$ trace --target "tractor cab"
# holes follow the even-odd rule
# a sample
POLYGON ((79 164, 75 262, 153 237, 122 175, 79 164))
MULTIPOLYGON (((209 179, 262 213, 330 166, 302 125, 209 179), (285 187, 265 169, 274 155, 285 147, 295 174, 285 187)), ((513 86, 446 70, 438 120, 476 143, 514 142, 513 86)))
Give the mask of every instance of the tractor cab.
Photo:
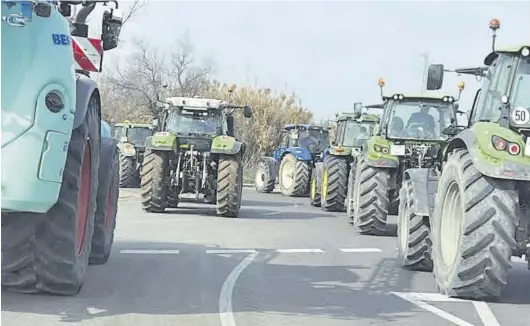
POLYGON ((308 149, 313 154, 319 154, 326 148, 329 146, 329 133, 326 128, 319 126, 299 124, 289 124, 284 127, 285 134, 283 141, 283 145, 287 148, 302 147, 308 149))
POLYGON ((149 124, 134 124, 127 120, 122 123, 115 124, 112 128, 112 136, 117 139, 121 143, 130 143, 137 147, 145 147, 145 143, 146 139, 152 135, 153 131, 153 126, 149 124))

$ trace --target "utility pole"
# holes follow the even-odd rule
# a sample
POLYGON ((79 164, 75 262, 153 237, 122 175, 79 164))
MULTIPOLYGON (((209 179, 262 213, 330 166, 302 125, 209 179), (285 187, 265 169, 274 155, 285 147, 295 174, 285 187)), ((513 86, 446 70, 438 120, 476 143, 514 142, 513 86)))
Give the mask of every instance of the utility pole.
POLYGON ((427 92, 428 71, 429 63, 429 54, 427 53, 422 53, 420 56, 424 58, 423 78, 422 82, 421 93, 424 94, 427 92))

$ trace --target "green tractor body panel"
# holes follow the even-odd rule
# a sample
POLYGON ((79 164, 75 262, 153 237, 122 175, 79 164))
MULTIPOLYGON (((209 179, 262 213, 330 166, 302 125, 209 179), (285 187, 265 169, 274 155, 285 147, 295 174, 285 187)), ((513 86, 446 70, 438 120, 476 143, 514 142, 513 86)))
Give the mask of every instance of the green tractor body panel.
POLYGON ((168 132, 157 132, 152 136, 147 138, 146 143, 146 147, 155 150, 174 151, 176 146, 176 140, 177 136, 175 134, 168 132))
POLYGON ((218 136, 213 139, 211 146, 211 153, 224 154, 232 155, 240 152, 242 144, 241 142, 236 140, 234 137, 222 135, 223 136, 218 136))
POLYGON ((394 155, 389 154, 392 145, 391 141, 381 136, 374 136, 367 140, 367 145, 364 150, 367 164, 371 166, 377 167, 394 168, 398 167, 399 163, 399 157, 394 155), (386 155, 383 151, 387 151, 386 155))
POLYGON ((519 134, 509 129, 501 127, 498 123, 486 122, 477 122, 469 129, 464 130, 455 137, 447 147, 451 149, 457 147, 457 142, 463 142, 474 159, 473 161, 480 173, 490 177, 507 179, 522 180, 530 180, 530 156, 525 156, 526 146, 530 146, 524 143, 519 134), (495 135, 504 139, 508 142, 518 144, 522 151, 517 155, 512 155, 507 151, 500 151, 494 148, 492 139, 495 135))
POLYGON ((8 3, 2 0, 1 9, 3 17, 23 15, 27 19, 24 27, 13 26, 3 22, 1 34, 2 54, 1 126, 2 138, 1 190, 2 194, 1 207, 3 211, 23 211, 41 213, 47 212, 57 201, 59 194, 65 162, 76 110, 76 77, 72 70, 75 65, 72 49, 69 24, 56 8, 52 8, 50 17, 45 18, 39 17, 33 12, 34 3, 17 1, 8 3), (60 112, 54 113, 46 108, 45 96, 52 91, 61 97, 65 106, 60 112), (56 45, 51 37, 60 36, 69 45, 56 45))

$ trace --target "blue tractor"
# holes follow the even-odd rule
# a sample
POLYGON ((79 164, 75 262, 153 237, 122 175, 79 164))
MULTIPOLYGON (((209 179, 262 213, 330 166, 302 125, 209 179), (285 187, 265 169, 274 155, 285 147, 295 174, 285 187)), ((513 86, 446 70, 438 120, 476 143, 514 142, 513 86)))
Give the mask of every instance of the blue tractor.
POLYGON ((283 195, 293 197, 301 197, 309 195, 309 187, 312 170, 316 162, 322 161, 323 151, 329 147, 328 128, 324 127, 304 124, 287 124, 284 128, 281 145, 274 152, 272 157, 263 157, 259 163, 256 174, 255 181, 255 187, 258 192, 263 193, 271 193, 277 183, 283 195))

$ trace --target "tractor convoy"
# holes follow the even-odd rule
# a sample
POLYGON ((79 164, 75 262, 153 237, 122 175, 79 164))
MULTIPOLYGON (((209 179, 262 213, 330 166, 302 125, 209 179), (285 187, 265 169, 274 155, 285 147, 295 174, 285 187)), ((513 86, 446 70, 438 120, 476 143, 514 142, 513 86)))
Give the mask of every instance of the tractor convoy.
MULTIPOLYGON (((230 87, 227 99, 169 96, 153 105, 153 124, 126 121, 112 125, 102 120, 102 107, 97 83, 90 74, 103 71, 103 52, 117 48, 123 18, 117 1, 2 1, 2 82, 2 137, 2 288, 25 293, 77 294, 85 282, 88 264, 106 264, 112 249, 120 188, 138 188, 144 212, 161 213, 170 208, 178 215, 180 202, 185 197, 216 206, 217 216, 237 218, 242 207, 245 143, 236 136, 236 115, 252 118, 252 107, 236 105, 230 100, 235 86, 230 87)), ((439 291, 448 296, 482 299, 500 296, 507 283, 511 257, 530 257, 530 44, 503 49, 494 46, 500 22, 494 18, 489 25, 494 34, 492 50, 481 67, 449 70, 439 63, 428 66, 427 91, 421 94, 384 93, 385 79, 378 79, 382 104, 367 105, 355 103, 352 111, 343 113, 321 125, 285 124, 280 140, 267 156, 259 158, 254 184, 258 193, 272 193, 277 186, 284 197, 309 197, 309 205, 330 212, 343 212, 355 231, 362 235, 388 236, 387 215, 398 215, 398 262, 407 269, 432 272, 439 291), (483 77, 482 87, 477 91, 469 116, 459 108, 459 99, 466 85, 460 81, 454 94, 438 94, 446 72, 483 77), (461 116, 468 118, 464 126, 457 123, 461 116)))

